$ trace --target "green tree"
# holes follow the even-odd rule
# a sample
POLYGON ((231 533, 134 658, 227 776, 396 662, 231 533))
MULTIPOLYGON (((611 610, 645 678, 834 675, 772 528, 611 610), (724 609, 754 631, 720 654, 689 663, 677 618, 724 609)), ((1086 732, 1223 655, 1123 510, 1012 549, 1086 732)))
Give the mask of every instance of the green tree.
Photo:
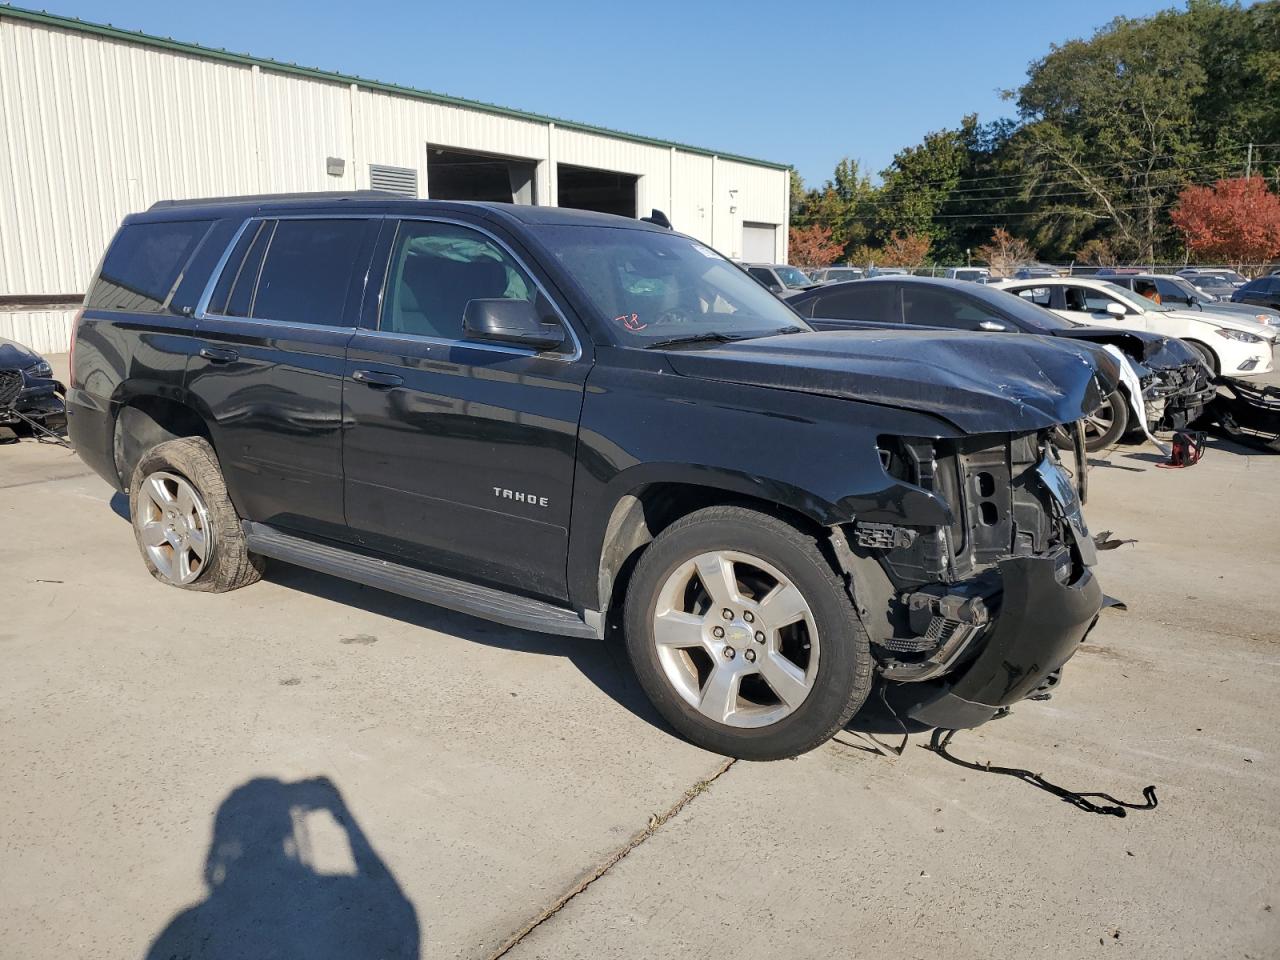
POLYGON ((970 144, 978 126, 976 114, 964 117, 960 128, 928 133, 920 144, 898 152, 889 168, 882 172, 883 187, 880 193, 880 236, 885 237, 893 233, 927 235, 934 241, 950 241, 949 230, 936 219, 945 212, 946 201, 959 186, 968 165, 970 144))
POLYGON ((1088 40, 1070 40, 1030 66, 1028 80, 1015 95, 1023 124, 1012 143, 1027 171, 1024 197, 1038 210, 1037 227, 1048 228, 1055 248, 1071 247, 1105 220, 1114 247, 1125 256, 1150 263, 1171 235, 1165 211, 1182 187, 1194 178, 1201 155, 1193 136, 1196 100, 1206 91, 1206 72, 1197 60, 1199 42, 1188 14, 1170 11, 1142 20, 1119 18, 1088 40))

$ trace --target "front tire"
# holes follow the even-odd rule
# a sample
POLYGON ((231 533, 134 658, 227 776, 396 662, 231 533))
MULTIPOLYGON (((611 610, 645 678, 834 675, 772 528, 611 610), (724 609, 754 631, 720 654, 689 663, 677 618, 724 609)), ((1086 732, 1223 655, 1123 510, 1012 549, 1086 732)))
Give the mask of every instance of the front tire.
POLYGON ((130 482, 130 511, 137 544, 149 571, 161 583, 189 590, 222 593, 260 580, 264 559, 248 552, 240 521, 231 502, 214 451, 205 439, 191 436, 160 443, 141 456, 130 482))
POLYGON ((1084 432, 1086 452, 1093 453, 1103 451, 1119 441, 1129 428, 1130 412, 1128 399, 1122 391, 1117 389, 1108 396, 1097 410, 1082 421, 1084 432))
POLYGON ((689 514, 662 532, 641 557, 627 591, 624 629, 629 657, 643 689, 666 720, 691 742, 721 754, 752 760, 775 760, 798 755, 819 746, 845 725, 867 697, 873 679, 868 637, 858 620, 843 583, 822 554, 814 538, 775 517, 739 507, 712 507, 689 514))

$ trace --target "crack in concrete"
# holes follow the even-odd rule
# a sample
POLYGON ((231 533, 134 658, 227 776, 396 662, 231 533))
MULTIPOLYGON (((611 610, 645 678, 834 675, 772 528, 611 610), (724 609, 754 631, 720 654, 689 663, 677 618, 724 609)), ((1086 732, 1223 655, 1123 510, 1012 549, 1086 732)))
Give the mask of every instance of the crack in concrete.
POLYGON ((586 890, 653 835, 667 822, 676 816, 695 798, 704 792, 736 763, 736 759, 731 758, 725 760, 713 774, 692 786, 672 805, 664 813, 652 815, 644 830, 638 832, 624 845, 608 857, 590 873, 575 884, 555 901, 504 942, 498 949, 488 956, 485 960, 499 960, 525 939, 535 930, 559 912, 571 901, 586 890))

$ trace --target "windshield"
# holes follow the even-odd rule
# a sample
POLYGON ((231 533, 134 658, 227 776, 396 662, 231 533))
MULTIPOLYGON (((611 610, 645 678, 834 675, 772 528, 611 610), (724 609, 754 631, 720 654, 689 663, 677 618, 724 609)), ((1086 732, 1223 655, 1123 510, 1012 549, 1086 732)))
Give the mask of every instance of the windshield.
POLYGON ((809 330, 799 316, 741 269, 706 246, 679 234, 638 229, 573 225, 540 227, 537 235, 582 288, 615 342, 636 346, 677 337, 715 333, 735 337, 767 336, 786 328, 809 330))
POLYGON ((1126 288, 1110 282, 1099 282, 1099 286, 1124 303, 1144 312, 1169 312, 1174 308, 1170 306, 1165 306, 1132 291, 1126 288))
POLYGON ((800 269, 786 265, 780 265, 775 267, 775 271, 785 286, 793 288, 804 288, 812 285, 812 281, 800 269))
POLYGON ((1162 278, 1173 285, 1186 297, 1190 300, 1190 298, 1204 299, 1213 295, 1204 293, 1195 288, 1195 286, 1183 278, 1174 276, 1162 278))
POLYGON ((826 271, 825 276, 827 280, 843 280, 860 279, 863 275, 863 270, 852 268, 835 268, 826 271))

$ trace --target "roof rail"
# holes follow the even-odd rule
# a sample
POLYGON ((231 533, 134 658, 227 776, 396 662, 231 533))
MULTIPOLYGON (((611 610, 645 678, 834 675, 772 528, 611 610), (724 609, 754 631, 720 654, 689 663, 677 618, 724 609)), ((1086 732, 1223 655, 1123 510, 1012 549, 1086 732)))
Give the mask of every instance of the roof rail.
POLYGON ((149 209, 161 209, 177 207, 258 202, 266 203, 297 200, 304 201, 380 200, 413 199, 392 192, 376 190, 358 190, 354 191, 325 191, 251 195, 227 197, 201 198, 161 200, 153 203, 149 209))

